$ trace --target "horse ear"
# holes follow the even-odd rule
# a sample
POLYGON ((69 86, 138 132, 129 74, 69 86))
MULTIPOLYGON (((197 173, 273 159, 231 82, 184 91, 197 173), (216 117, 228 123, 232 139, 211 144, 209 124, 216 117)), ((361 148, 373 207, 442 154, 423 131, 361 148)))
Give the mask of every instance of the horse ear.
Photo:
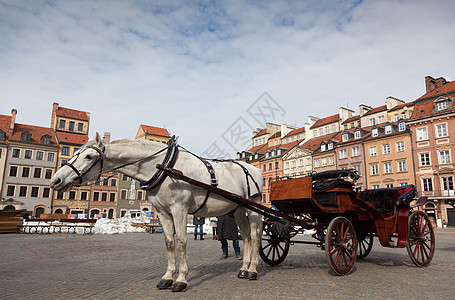
POLYGON ((97 146, 101 146, 102 142, 100 135, 97 131, 96 133, 95 140, 97 146))

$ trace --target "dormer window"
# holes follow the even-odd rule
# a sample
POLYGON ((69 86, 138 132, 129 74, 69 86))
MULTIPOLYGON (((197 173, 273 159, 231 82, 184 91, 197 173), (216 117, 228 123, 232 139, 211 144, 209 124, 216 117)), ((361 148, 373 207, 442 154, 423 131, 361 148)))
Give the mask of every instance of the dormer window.
POLYGON ((271 156, 275 156, 275 151, 272 151, 271 154, 271 156))
POLYGON ((372 135, 373 137, 377 137, 378 135, 378 130, 379 129, 376 128, 372 129, 372 135))
POLYGON ((439 102, 436 104, 436 108, 438 111, 443 110, 447 108, 447 102, 445 101, 441 102, 439 102))
POLYGON ((439 97, 439 98, 435 100, 435 111, 440 111, 448 109, 451 105, 451 102, 449 98, 447 97, 439 97))
POLYGON ((266 158, 269 158, 270 154, 270 152, 266 152, 266 158))
POLYGON ((6 133, 4 131, 0 130, 0 141, 5 141, 6 139, 6 133))
POLYGON ((281 155, 281 151, 282 153, 281 149, 279 149, 278 148, 277 155, 281 155))
POLYGON ((408 118, 411 118, 413 112, 414 111, 410 110, 408 112, 408 118))
POLYGON ((391 125, 387 125, 385 128, 385 134, 389 134, 392 133, 392 126, 391 125))
POLYGON ((23 132, 25 133, 22 133, 20 140, 24 142, 31 142, 31 134, 27 132, 23 132))
POLYGON ((342 135, 342 141, 344 142, 348 141, 348 137, 349 138, 347 133, 346 133, 342 135))
POLYGON ((51 140, 51 137, 49 135, 45 135, 41 137, 41 143, 44 144, 50 144, 51 140))
POLYGON ((326 151, 326 144, 321 144, 321 151, 326 151))
POLYGON ((328 146, 329 151, 330 150, 333 149, 333 143, 329 143, 328 146))
POLYGON ((406 129, 406 125, 405 122, 402 122, 398 123, 398 130, 400 131, 404 131, 406 129))
POLYGON ((361 136, 360 130, 356 130, 358 131, 355 131, 354 136, 355 139, 359 139, 361 136))

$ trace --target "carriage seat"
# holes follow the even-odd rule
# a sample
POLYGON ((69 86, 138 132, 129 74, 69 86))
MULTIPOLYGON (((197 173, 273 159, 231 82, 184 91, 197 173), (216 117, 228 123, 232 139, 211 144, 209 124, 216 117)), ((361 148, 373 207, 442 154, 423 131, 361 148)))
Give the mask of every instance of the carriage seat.
POLYGON ((386 213, 393 212, 399 196, 399 189, 373 189, 371 190, 366 190, 361 192, 359 196, 362 201, 373 204, 376 209, 382 213, 386 213))
POLYGON ((348 192, 353 190, 353 183, 349 181, 345 180, 341 178, 323 178, 313 182, 313 197, 320 205, 328 207, 338 207, 337 196, 341 191, 329 191, 336 188, 342 189, 348 192))

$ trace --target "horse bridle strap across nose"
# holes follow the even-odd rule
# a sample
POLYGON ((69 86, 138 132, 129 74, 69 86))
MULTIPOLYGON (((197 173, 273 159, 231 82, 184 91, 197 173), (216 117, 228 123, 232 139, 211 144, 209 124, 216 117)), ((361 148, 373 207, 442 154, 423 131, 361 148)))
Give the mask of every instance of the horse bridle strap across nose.
POLYGON ((98 180, 100 178, 102 173, 103 167, 103 161, 102 157, 103 157, 105 150, 105 149, 104 145, 102 150, 94 146, 90 145, 88 146, 87 146, 82 150, 78 153, 76 154, 76 158, 75 158, 73 162, 69 162, 64 163, 63 166, 69 166, 77 175, 77 179, 79 180, 79 184, 82 184, 83 180, 83 176, 85 176, 99 161, 100 163, 100 171, 98 176, 98 180), (96 151, 100 154, 99 156, 93 164, 86 170, 82 173, 76 168, 73 164, 74 161, 76 161, 80 154, 87 149, 88 148, 92 149, 96 151))

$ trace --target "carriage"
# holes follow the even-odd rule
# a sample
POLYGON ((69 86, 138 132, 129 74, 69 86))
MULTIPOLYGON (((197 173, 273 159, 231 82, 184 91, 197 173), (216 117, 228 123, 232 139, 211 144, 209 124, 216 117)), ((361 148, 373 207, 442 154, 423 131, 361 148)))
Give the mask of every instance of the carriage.
POLYGON ((259 253, 265 263, 275 266, 284 261, 290 249, 290 245, 299 243, 316 245, 325 251, 328 263, 335 274, 344 275, 351 272, 357 259, 365 259, 372 249, 374 238, 376 236, 382 246, 392 248, 406 248, 412 262, 421 268, 429 265, 433 257, 435 249, 435 240, 433 226, 428 216, 422 211, 411 211, 411 209, 422 205, 427 201, 426 197, 421 197, 416 200, 417 193, 414 185, 368 190, 357 192, 355 188, 355 181, 359 178, 355 169, 332 170, 295 178, 282 178, 270 184, 271 203, 277 211, 215 187, 203 183, 188 177, 179 171, 161 166, 157 166, 170 176, 204 188, 229 199, 244 207, 258 212, 264 216, 263 238, 259 253), (297 235, 305 230, 314 230, 313 241, 292 240, 297 235))

